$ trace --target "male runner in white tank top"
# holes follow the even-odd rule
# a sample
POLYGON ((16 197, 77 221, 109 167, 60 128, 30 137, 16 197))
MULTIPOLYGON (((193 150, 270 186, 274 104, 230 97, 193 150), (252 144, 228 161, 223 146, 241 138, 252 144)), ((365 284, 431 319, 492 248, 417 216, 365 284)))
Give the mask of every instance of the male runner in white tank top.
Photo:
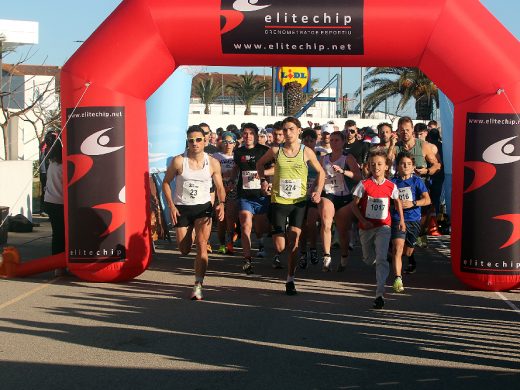
POLYGON ((191 297, 192 300, 202 300, 202 286, 208 263, 207 243, 211 233, 212 213, 212 205, 210 191, 212 179, 216 189, 217 195, 220 203, 216 207, 218 219, 222 221, 224 217, 225 199, 226 195, 222 180, 220 163, 215 159, 204 152, 204 131, 198 125, 189 127, 187 132, 188 148, 184 153, 174 158, 166 173, 162 187, 170 212, 173 223, 176 228, 176 237, 180 252, 185 255, 190 252, 192 245, 192 231, 195 230, 195 237, 197 248, 195 263, 195 283, 191 297), (172 190, 169 184, 176 178, 174 195, 172 199, 172 190))

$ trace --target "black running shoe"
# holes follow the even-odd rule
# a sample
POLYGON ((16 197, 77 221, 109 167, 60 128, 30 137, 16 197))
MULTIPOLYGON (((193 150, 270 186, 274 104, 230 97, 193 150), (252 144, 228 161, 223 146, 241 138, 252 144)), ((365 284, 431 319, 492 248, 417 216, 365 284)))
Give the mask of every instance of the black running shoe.
POLYGON ((244 272, 248 275, 253 274, 254 272, 253 266, 251 262, 252 261, 246 260, 244 263, 242 268, 244 272))
POLYGON ((282 269, 283 267, 280 260, 279 255, 275 255, 272 263, 272 267, 275 269, 282 269))
POLYGON ((406 275, 407 274, 414 274, 416 271, 416 264, 414 263, 409 263, 405 270, 406 275))
POLYGON ((312 248, 310 250, 310 260, 311 264, 315 265, 318 264, 319 260, 318 257, 318 253, 316 249, 312 248))
POLYGON ((291 281, 286 283, 286 295, 293 296, 291 295, 296 295, 297 293, 294 282, 291 281))
POLYGON ((299 267, 302 269, 306 269, 307 265, 307 254, 306 252, 302 252, 300 255, 299 262, 299 267))
POLYGON ((383 309, 385 302, 384 304, 384 299, 381 295, 374 300, 374 303, 373 308, 376 309, 383 309))

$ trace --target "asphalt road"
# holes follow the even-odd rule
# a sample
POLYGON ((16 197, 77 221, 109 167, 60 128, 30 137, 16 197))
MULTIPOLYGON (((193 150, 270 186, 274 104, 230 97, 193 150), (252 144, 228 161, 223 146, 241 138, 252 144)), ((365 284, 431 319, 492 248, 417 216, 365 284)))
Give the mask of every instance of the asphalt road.
MULTIPOLYGON (((70 276, 56 278, 50 273, 14 280, 0 280, 0 389, 247 389, 461 389, 518 388, 520 381, 520 292, 495 293, 469 290, 457 281, 450 271, 448 236, 435 241, 429 248, 418 250, 418 273, 404 277, 406 293, 394 294, 388 286, 385 310, 376 311, 371 308, 375 289, 375 272, 360 261, 360 248, 356 248, 344 273, 323 273, 317 265, 298 271, 296 283, 299 295, 291 297, 284 295, 285 270, 272 270, 270 257, 257 262, 255 275, 247 276, 242 273, 240 256, 212 255, 205 285, 205 301, 193 302, 188 299, 193 281, 193 256, 179 256, 172 243, 159 243, 151 268, 135 280, 119 284, 86 283, 70 276)), ((29 235, 9 233, 9 243, 18 245, 25 259, 47 254, 50 246, 50 229, 46 221, 29 235)), ((337 264, 338 254, 333 252, 333 262, 337 264)))

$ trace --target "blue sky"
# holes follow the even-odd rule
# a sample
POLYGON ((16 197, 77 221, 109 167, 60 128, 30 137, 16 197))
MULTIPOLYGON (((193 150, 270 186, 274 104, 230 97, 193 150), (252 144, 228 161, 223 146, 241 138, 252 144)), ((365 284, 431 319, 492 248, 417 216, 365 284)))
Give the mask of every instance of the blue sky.
MULTIPOLYGON (((74 52, 81 44, 73 41, 86 39, 97 27, 117 6, 122 0, 94 0, 84 1, 62 0, 20 0, 10 2, 2 7, 0 18, 39 21, 40 43, 32 49, 34 54, 28 63, 35 64, 62 65, 74 52)), ((520 24, 517 19, 520 14, 520 0, 483 0, 481 1, 517 38, 520 38, 520 24)), ((359 68, 344 68, 344 91, 351 92, 359 88, 359 68)), ((329 68, 315 68, 312 76, 320 78, 320 84, 324 84, 328 78, 329 68)), ((209 70, 231 73, 243 73, 244 69, 217 67, 209 70)), ((263 74, 263 68, 253 68, 257 74, 263 74)), ((339 71, 339 68, 330 68, 331 75, 339 71)), ((6 62, 17 60, 13 55, 6 59, 6 62)), ((268 75, 271 70, 267 69, 268 75)))

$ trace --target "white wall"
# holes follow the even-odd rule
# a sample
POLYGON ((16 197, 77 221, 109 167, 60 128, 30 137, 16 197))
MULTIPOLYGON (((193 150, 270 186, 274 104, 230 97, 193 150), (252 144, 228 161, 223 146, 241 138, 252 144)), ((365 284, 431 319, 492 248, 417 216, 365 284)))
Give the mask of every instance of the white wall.
POLYGON ((8 207, 10 215, 22 214, 32 221, 32 186, 33 182, 32 169, 33 165, 32 161, 0 161, 0 205, 8 207))

